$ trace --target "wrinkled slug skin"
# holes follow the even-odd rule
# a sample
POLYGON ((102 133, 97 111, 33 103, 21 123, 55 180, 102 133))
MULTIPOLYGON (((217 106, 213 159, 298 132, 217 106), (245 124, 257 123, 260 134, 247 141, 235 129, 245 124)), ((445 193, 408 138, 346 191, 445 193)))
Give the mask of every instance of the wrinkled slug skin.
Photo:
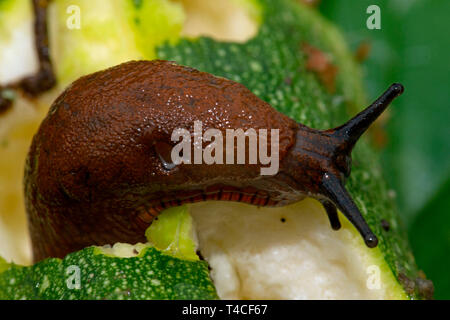
POLYGON ((166 207, 208 199, 242 201, 262 205, 273 205, 290 203, 301 199, 302 195, 292 190, 300 187, 286 175, 283 168, 293 161, 288 155, 295 142, 299 124, 278 112, 257 97, 241 84, 169 62, 157 61, 133 61, 80 78, 67 88, 53 104, 33 140, 28 156, 25 171, 25 200, 32 240, 35 261, 48 257, 62 257, 69 253, 90 245, 100 245, 121 242, 133 243, 145 241, 144 233, 154 216, 166 207), (262 176, 259 169, 268 165, 181 164, 169 171, 160 158, 170 160, 170 148, 178 142, 171 142, 172 131, 182 127, 193 133, 195 120, 202 120, 203 131, 212 128, 220 129, 225 141, 226 129, 272 129, 279 129, 280 170, 276 176, 262 176))

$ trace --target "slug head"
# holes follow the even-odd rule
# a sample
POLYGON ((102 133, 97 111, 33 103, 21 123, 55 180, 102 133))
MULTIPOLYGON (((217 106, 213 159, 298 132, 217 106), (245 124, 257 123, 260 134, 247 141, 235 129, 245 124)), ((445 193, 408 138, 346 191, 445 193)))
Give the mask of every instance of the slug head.
POLYGON ((297 135, 297 141, 292 153, 292 160, 297 163, 289 173, 305 192, 317 197, 322 203, 328 214, 333 229, 339 229, 340 225, 337 215, 336 207, 342 212, 361 234, 367 246, 371 248, 376 247, 378 242, 377 238, 368 226, 354 202, 344 186, 346 180, 349 176, 351 171, 351 151, 360 137, 388 106, 392 100, 403 92, 403 86, 399 84, 393 84, 373 103, 342 126, 329 130, 319 131, 300 125, 297 135))

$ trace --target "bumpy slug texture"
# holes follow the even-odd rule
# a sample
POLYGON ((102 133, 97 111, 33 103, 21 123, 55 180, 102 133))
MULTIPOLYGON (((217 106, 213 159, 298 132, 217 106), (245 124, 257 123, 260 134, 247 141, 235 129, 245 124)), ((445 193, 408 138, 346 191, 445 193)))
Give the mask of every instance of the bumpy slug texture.
MULTIPOLYGON (((0 207, 5 209, 2 211, 3 216, 0 222, 5 224, 1 226, 0 234, 5 237, 0 242, 1 249, 1 254, 8 259, 12 259, 16 262, 21 263, 30 263, 28 251, 28 245, 23 244, 28 244, 27 237, 23 229, 25 225, 24 217, 22 215, 22 211, 24 211, 22 203, 23 203, 21 195, 21 183, 20 179, 22 175, 23 169, 22 171, 23 166, 22 161, 14 161, 17 159, 23 159, 29 144, 29 141, 31 136, 38 124, 37 122, 42 118, 41 115, 35 116, 36 109, 31 106, 27 106, 24 114, 23 108, 19 107, 25 103, 22 98, 20 103, 15 105, 14 110, 2 118, 2 122, 0 128, 0 132, 4 132, 10 125, 4 125, 12 122, 13 126, 16 122, 24 125, 15 125, 13 132, 9 135, 7 140, 1 142, 2 146, 8 152, 1 154, 5 156, 0 159, 1 164, 0 165, 2 173, 6 173, 7 177, 5 181, 3 190, 0 194, 0 207), (20 223, 16 222, 10 223, 10 220, 20 220, 20 223), (7 182, 9 181, 15 181, 13 185, 7 182), (12 121, 8 121, 11 117, 12 121)), ((296 15, 292 15, 296 21, 303 21, 307 26, 312 22, 314 23, 318 23, 318 27, 325 35, 329 33, 333 35, 332 37, 336 43, 336 47, 343 48, 341 45, 341 37, 328 25, 321 30, 319 21, 313 16, 314 20, 309 18, 310 13, 306 13, 299 18, 296 11, 296 15)), ((343 232, 334 232, 329 228, 329 224, 326 220, 324 212, 321 212, 320 216, 322 225, 332 236, 333 242, 343 240, 350 256, 355 248, 345 239, 340 239, 343 232)), ((208 49, 209 41, 206 46, 203 41, 194 42, 204 49, 200 50, 200 54, 196 53, 195 56, 198 60, 204 59, 205 66, 208 66, 220 61, 226 68, 229 66, 228 58, 225 63, 219 60, 208 61, 203 57, 207 57, 208 49)), ((350 68, 350 72, 343 72, 349 75, 344 83, 347 87, 347 93, 351 95, 351 99, 352 101, 354 96, 358 96, 358 90, 354 91, 352 85, 360 83, 360 79, 358 76, 354 76, 352 69, 350 68)), ((314 259, 309 264, 321 265, 319 263, 326 254, 332 253, 331 249, 335 247, 327 245, 327 247, 322 247, 325 251, 323 254, 319 252, 313 255, 310 255, 309 258, 314 259)), ((278 34, 272 31, 275 30, 274 25, 268 25, 266 28, 266 32, 264 35, 264 41, 271 43, 270 37, 278 39, 278 34)), ((32 73, 36 64, 34 61, 34 66, 31 62, 29 68, 27 68, 27 63, 21 64, 17 75, 32 73)), ((0 65, 5 67, 1 68, 1 70, 6 72, 10 75, 15 74, 10 70, 14 66, 10 63, 3 63, 7 60, 0 60, 0 65)), ((281 25, 278 18, 279 12, 271 8, 270 12, 271 16, 277 18, 268 20, 267 21, 271 22, 273 21, 276 26, 277 23, 281 25)), ((111 50, 106 50, 103 48, 96 48, 92 51, 93 47, 89 47, 93 56, 97 56, 103 52, 107 52, 111 54, 111 50)), ((305 114, 302 109, 301 120, 304 121, 307 119, 314 122, 313 120, 316 115, 314 112, 305 114)), ((184 52, 184 47, 178 48, 172 51, 172 55, 164 56, 167 58, 174 59, 175 54, 179 54, 184 52)), ((181 57, 190 61, 182 60, 185 64, 196 65, 191 60, 195 61, 193 54, 189 59, 182 54, 181 57)), ((277 1, 275 5, 281 8, 280 11, 285 10, 285 1, 277 1)), ((296 267, 289 260, 283 261, 279 260, 285 265, 293 269, 296 267)), ((31 44, 32 40, 27 43, 23 43, 30 39, 24 39, 16 44, 19 46, 25 46, 31 44)), ((250 77, 254 77, 257 81, 262 83, 262 87, 265 83, 259 79, 262 77, 252 72, 250 77)), ((302 216, 310 216, 308 212, 299 211, 298 213, 304 213, 296 218, 292 216, 293 219, 303 219, 302 216)), ((41 105, 38 110, 47 110, 48 106, 51 102, 47 99, 49 103, 41 105)), ((271 57, 273 54, 274 59, 278 57, 278 53, 267 50, 266 49, 265 52, 270 52, 271 57)), ((233 205, 243 206, 243 205, 232 203, 223 203, 223 202, 218 205, 224 205, 235 206, 233 205)), ((238 60, 234 61, 237 57, 232 57, 231 61, 233 66, 233 61, 237 65, 241 65, 238 60)), ((309 210, 309 206, 300 206, 298 210, 309 210)), ((73 60, 73 56, 69 54, 65 57, 60 58, 73 60)), ((15 54, 29 52, 26 50, 16 50, 15 54)), ((395 255, 394 251, 394 261, 399 261, 395 259, 402 259, 402 256, 395 255)), ((306 33, 314 36, 317 32, 311 33, 309 27, 308 28, 306 33)), ((245 60, 246 55, 239 52, 235 56, 242 56, 245 60)), ((391 247, 388 246, 387 253, 389 258, 392 253, 389 251, 391 247)), ((287 18, 285 19, 292 19, 288 13, 282 16, 287 18)), ((291 27, 291 23, 283 23, 283 26, 287 27, 291 27)), ((219 271, 219 268, 214 268, 214 274, 217 275, 219 271)), ((334 260, 331 263, 341 264, 340 260, 334 260)), ((398 250, 405 250, 401 242, 398 250)), ((291 114, 299 113, 298 109, 291 109, 296 111, 292 111, 291 114)), ((240 36, 246 31, 239 30, 238 35, 240 36)), ((310 87, 303 90, 307 92, 312 92, 310 87)), ((188 44, 186 50, 187 53, 190 48, 191 44, 188 44)), ((249 50, 250 55, 254 55, 254 50, 249 50)), ((233 78, 234 80, 240 79, 236 74, 233 78)), ((267 217, 267 223, 271 223, 273 221, 267 217)), ((75 33, 71 30, 66 32, 73 35, 75 33)), ((211 66, 209 72, 216 71, 211 66)), ((31 38, 31 23, 29 23, 30 35, 31 38)), ((302 27, 296 27, 295 30, 302 30, 302 27)), ((238 218, 235 223, 242 223, 238 218)), ((272 102, 269 98, 265 97, 265 100, 272 102)), ((197 34, 202 32, 202 30, 194 32, 197 34)), ((247 208, 256 209, 251 206, 246 206, 247 208)), ((296 250, 292 250, 292 253, 296 254, 296 250)), ((221 278, 216 276, 215 279, 220 280, 221 278)), ((230 45, 231 49, 235 49, 235 47, 230 45)), ((227 250, 227 252, 236 252, 231 250, 227 250)), ((108 44, 114 44, 113 42, 109 41, 108 44)), ((265 4, 271 1, 263 1, 265 4)), ((205 67, 201 68, 205 70, 209 70, 205 67)), ((327 127, 327 125, 323 126, 323 122, 321 127, 327 127)), ((293 233, 290 235, 294 236, 297 234, 293 233)), ((306 280, 308 277, 301 277, 306 280)), ((359 84, 355 86, 359 89, 359 84)), ((291 38, 295 40, 296 36, 291 38)), ((214 212, 211 217, 215 216, 214 212)), ((270 263, 267 267, 272 266, 270 263)), ((341 286, 346 284, 340 283, 341 286)), ((290 288, 285 291, 289 292, 290 288)), ((195 44, 191 45, 195 48, 195 44)), ((37 60, 33 57, 33 61, 37 60)), ((382 197, 380 201, 384 201, 382 197)), ((401 261, 400 265, 404 265, 401 261)), ((256 296, 260 296, 258 292, 256 296)), ((285 106, 290 105, 285 103, 285 106)), ((238 211, 242 214, 244 212, 238 211)), ((117 19, 117 16, 113 17, 117 19)), ((23 59, 20 60, 23 63, 23 59)), ((347 67, 346 71, 349 71, 347 67)), ((371 203, 369 207, 372 207, 371 203)), ((262 215, 261 218, 265 218, 262 215)), ((270 254, 268 258, 271 258, 270 254)), ((344 258, 346 255, 342 255, 344 258)), ((292 261, 296 261, 294 258, 292 261)), ((260 280, 264 280, 261 277, 260 280)), ((360 272, 355 274, 360 274, 360 272)), ((62 39, 63 37, 58 38, 62 39)), ((394 283, 395 279, 393 279, 394 283)))
MULTIPOLYGON (((358 228, 369 247, 375 247, 378 241, 341 183, 350 175, 350 152, 358 138, 404 87, 394 84, 373 104, 339 128, 321 131, 306 127, 278 112, 241 84, 168 61, 156 60, 129 62, 79 79, 66 89, 54 103, 33 140, 25 170, 25 196, 34 253, 37 260, 51 256, 62 257, 71 252, 93 244, 100 245, 111 243, 142 241, 145 229, 163 209, 187 203, 209 200, 222 200, 244 202, 260 206, 282 206, 302 200, 306 195, 323 200, 328 198, 341 208, 350 221, 358 228), (196 122, 202 123, 202 133, 209 129, 218 130, 222 136, 228 136, 227 130, 265 130, 271 133, 274 128, 278 133, 274 145, 270 134, 267 139, 280 164, 279 170, 271 175, 261 175, 262 163, 250 164, 248 158, 259 150, 250 150, 250 143, 245 143, 246 163, 241 165, 234 159, 229 163, 229 148, 237 149, 235 143, 219 145, 223 159, 210 165, 189 155, 188 163, 172 165, 171 152, 175 144, 173 133, 180 129, 187 130, 194 144, 189 143, 190 150, 197 143, 202 151, 206 147, 207 141, 195 142, 196 122)), ((334 229, 340 229, 335 208, 326 205, 334 229)))
POLYGON ((295 139, 296 122, 280 113, 254 95, 241 84, 166 61, 141 61, 127 63, 82 78, 76 81, 55 101, 34 138, 27 161, 24 180, 26 204, 34 252, 36 260, 51 256, 60 257, 90 245, 100 245, 121 242, 135 243, 144 241, 145 230, 158 211, 154 212, 150 208, 175 206, 185 199, 201 202, 203 194, 220 191, 223 185, 253 195, 259 190, 268 191, 262 198, 283 198, 287 187, 260 177, 260 165, 197 165, 183 164, 172 170, 167 170, 160 158, 171 160, 164 151, 172 148, 171 136, 174 129, 185 128, 192 132, 195 120, 203 121, 203 130, 213 128, 221 130, 225 137, 225 129, 279 129, 279 156, 281 162, 295 139), (164 146, 160 152, 159 142, 164 146))

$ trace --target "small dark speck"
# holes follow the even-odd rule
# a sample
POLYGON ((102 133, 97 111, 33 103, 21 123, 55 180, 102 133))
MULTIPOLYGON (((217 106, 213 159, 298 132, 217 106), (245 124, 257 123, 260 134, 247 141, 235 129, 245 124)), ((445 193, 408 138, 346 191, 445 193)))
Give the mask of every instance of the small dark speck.
POLYGON ((155 217, 154 220, 158 220, 158 217, 155 217))
POLYGON ((133 254, 138 255, 139 252, 135 249, 133 249, 133 254))
POLYGON ((284 222, 285 224, 286 220, 285 218, 281 218, 280 220, 283 224, 284 222))
POLYGON ((388 221, 384 219, 383 219, 380 221, 381 223, 382 228, 386 231, 389 231, 390 229, 390 225, 388 221))

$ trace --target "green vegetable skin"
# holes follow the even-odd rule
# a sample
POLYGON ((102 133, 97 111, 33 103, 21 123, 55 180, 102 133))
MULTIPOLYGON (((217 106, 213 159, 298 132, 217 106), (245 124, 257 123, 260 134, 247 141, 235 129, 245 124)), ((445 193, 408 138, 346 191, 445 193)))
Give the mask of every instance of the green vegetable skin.
MULTIPOLYGON (((216 291, 210 279, 207 263, 203 261, 186 260, 186 256, 179 252, 174 256, 164 253, 162 249, 159 250, 149 244, 133 246, 138 254, 134 257, 117 257, 98 247, 92 247, 70 254, 63 259, 48 259, 31 267, 9 266, 0 259, 0 299, 129 299, 133 300, 144 299, 217 299, 216 291)), ((187 211, 182 208, 174 208, 176 218, 166 225, 170 230, 170 225, 181 225, 183 229, 190 228, 190 217, 187 211)), ((172 239, 176 245, 180 241, 189 242, 189 239, 180 239, 176 236, 172 239)), ((195 251, 187 251, 188 256, 195 256, 195 251)))
MULTIPOLYGON (((360 73, 339 32, 314 11, 290 0, 278 0, 240 1, 236 3, 250 7, 260 23, 259 32, 255 37, 244 43, 219 42, 208 38, 182 39, 179 35, 184 17, 180 5, 167 1, 138 1, 126 0, 116 1, 99 11, 94 9, 98 1, 79 0, 82 16, 82 27, 79 31, 66 29, 66 8, 73 3, 66 0, 56 0, 51 14, 52 51, 59 81, 63 85, 74 80, 83 74, 95 71, 132 59, 167 59, 242 83, 254 93, 277 109, 304 124, 316 128, 329 128, 342 123, 367 104, 360 73), (320 82, 315 74, 306 70, 307 55, 302 52, 303 43, 311 44, 327 54, 338 69, 335 93, 331 95, 320 82), (101 11, 101 22, 95 16, 101 11), (96 26, 109 31, 100 32, 96 26), (159 37, 153 37, 155 30, 159 37), (158 11, 158 19, 153 15, 158 11)), ((185 242, 179 253, 168 250, 177 257, 168 256, 153 248, 146 248, 138 257, 128 258, 111 257, 99 253, 98 249, 88 248, 70 255, 62 260, 50 259, 31 267, 12 266, 0 275, 0 297, 11 298, 132 298, 150 299, 155 298, 217 298, 204 262, 191 260, 195 256, 189 232, 181 232, 177 241, 185 242), (67 289, 63 270, 70 265, 82 265, 82 288, 76 292, 67 289), (126 275, 122 278, 116 274, 119 270, 126 275), (91 273, 94 280, 88 281, 91 273)), ((371 250, 372 257, 385 273, 392 273, 396 279, 417 279, 418 272, 403 229, 398 220, 382 176, 377 156, 363 140, 358 144, 353 153, 354 164, 351 178, 346 185, 365 218, 380 240, 379 248, 371 250), (381 218, 390 223, 390 231, 383 230, 380 223, 381 218)), ((172 212, 172 218, 161 219, 160 225, 153 227, 155 245, 165 249, 169 241, 164 235, 164 231, 171 232, 184 219, 183 225, 189 225, 190 220, 172 212)), ((401 286, 393 284, 399 298, 420 298, 414 290, 402 291, 401 286)), ((5 268, 0 261, 0 271, 5 268)))

